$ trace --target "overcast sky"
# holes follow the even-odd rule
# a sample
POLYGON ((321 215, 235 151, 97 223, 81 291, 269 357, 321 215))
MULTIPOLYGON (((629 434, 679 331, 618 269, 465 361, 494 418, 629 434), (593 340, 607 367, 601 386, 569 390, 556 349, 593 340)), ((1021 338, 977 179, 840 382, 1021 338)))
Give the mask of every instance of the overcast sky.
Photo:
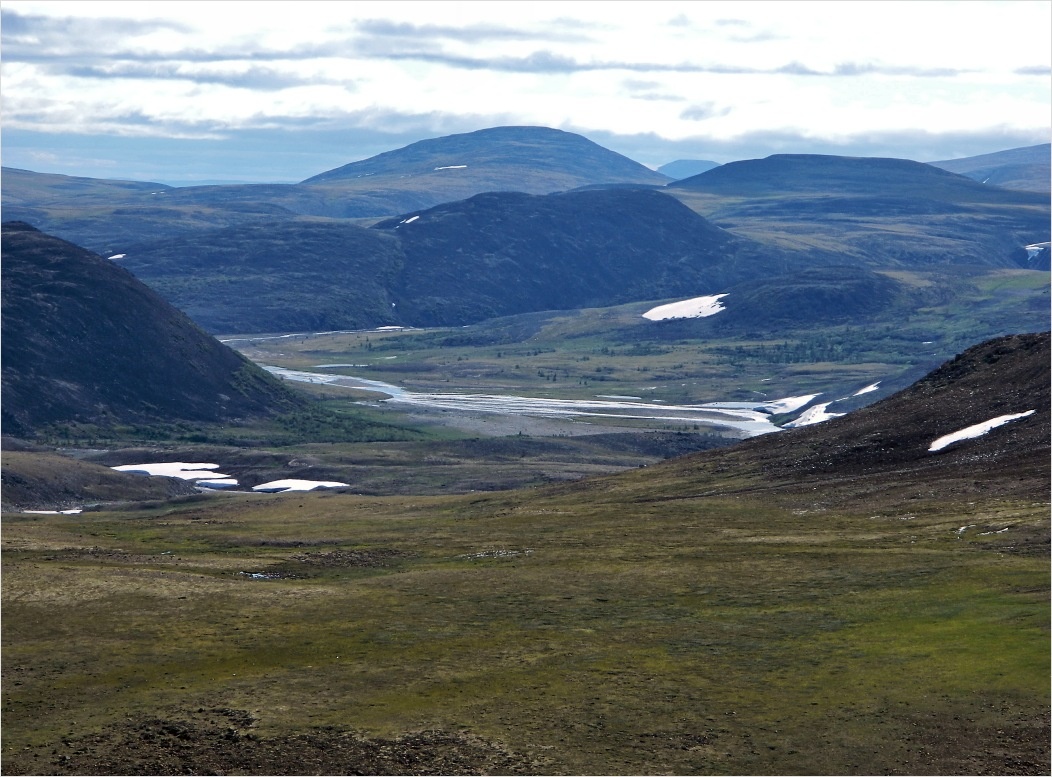
POLYGON ((779 153, 825 153, 941 160, 1048 142, 1052 117, 1052 4, 1045 0, 855 2, 634 2, 386 0, 382 2, 76 2, 4 0, 2 8, 2 164, 44 172, 180 183, 195 181, 294 181, 419 140, 502 125, 543 125, 577 133, 653 168, 680 158, 724 162, 779 153))

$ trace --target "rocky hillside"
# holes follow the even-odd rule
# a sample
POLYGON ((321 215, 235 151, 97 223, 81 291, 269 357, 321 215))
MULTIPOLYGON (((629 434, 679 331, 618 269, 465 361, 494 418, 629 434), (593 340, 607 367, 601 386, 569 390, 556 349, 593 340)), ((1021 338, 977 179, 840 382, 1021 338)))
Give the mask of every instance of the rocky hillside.
POLYGON ((207 334, 125 270, 95 254, 18 222, 7 222, 2 230, 2 429, 6 435, 27 436, 48 425, 71 423, 96 424, 213 421, 258 415, 299 405, 302 401, 261 370, 207 334))

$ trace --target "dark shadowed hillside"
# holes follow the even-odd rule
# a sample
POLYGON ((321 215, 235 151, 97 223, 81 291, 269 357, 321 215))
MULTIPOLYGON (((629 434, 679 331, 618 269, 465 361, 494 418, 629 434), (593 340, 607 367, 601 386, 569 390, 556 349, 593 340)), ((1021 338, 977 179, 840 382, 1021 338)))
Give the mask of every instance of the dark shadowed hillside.
POLYGON ((147 239, 152 240, 237 224, 270 223, 297 215, 280 203, 288 199, 288 185, 184 187, 178 188, 155 183, 98 179, 39 173, 4 167, 2 171, 2 202, 5 220, 26 222, 41 230, 106 256, 124 252, 127 247, 147 239))
POLYGON ((197 492, 192 483, 172 478, 148 478, 120 471, 99 464, 76 460, 55 453, 14 451, 4 450, 3 455, 3 466, 0 472, 0 495, 4 512, 28 509, 77 509, 88 503, 134 500, 166 499, 197 492))
POLYGON ((605 306, 631 301, 719 291, 731 282, 764 274, 786 256, 783 252, 771 251, 719 229, 663 193, 642 189, 580 191, 539 197, 521 194, 487 194, 375 225, 374 229, 398 235, 406 257, 406 267, 395 295, 408 323, 419 325, 463 324, 494 317, 531 311, 605 306))
POLYGON ((391 305, 389 290, 402 272, 404 261, 399 241, 386 234, 347 223, 295 219, 264 226, 246 226, 200 232, 181 238, 158 241, 131 251, 119 262, 207 330, 218 333, 311 331, 361 328, 400 323, 391 305))
POLYGON ((791 275, 778 275, 751 280, 730 288, 722 301, 725 310, 707 320, 716 330, 755 331, 786 331, 838 322, 860 323, 890 307, 901 293, 901 285, 890 278, 863 268, 832 266, 820 268, 810 268, 791 275))
POLYGON ((5 434, 25 436, 46 425, 73 422, 107 425, 118 422, 210 421, 258 415, 298 405, 301 401, 250 362, 212 338, 122 268, 88 251, 17 222, 3 224, 2 263, 2 323, 3 429, 5 434))

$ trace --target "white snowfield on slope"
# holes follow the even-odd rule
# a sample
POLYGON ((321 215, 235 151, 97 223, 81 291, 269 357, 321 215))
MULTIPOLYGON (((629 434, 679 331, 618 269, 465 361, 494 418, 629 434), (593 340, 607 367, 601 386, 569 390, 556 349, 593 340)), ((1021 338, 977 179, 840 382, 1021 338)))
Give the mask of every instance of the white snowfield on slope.
POLYGON ((1036 410, 1030 410, 1025 412, 999 416, 978 424, 973 425, 941 437, 932 442, 929 448, 929 452, 935 452, 943 449, 954 443, 968 439, 973 439, 984 435, 993 429, 1008 423, 1034 414, 1036 410))

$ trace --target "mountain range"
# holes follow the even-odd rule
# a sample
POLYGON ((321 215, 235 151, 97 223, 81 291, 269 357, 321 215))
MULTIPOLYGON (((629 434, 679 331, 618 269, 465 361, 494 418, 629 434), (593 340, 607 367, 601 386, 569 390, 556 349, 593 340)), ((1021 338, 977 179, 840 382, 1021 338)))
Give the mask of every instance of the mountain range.
MULTIPOLYGON (((182 236, 202 229, 275 222, 300 216, 371 220, 408 213, 487 192, 508 191, 542 194, 590 186, 663 186, 676 179, 701 173, 701 166, 716 166, 703 160, 682 160, 670 163, 668 175, 647 168, 575 134, 543 127, 499 127, 431 139, 318 174, 297 184, 270 184, 173 187, 157 183, 89 179, 3 168, 2 203, 6 220, 19 220, 104 255, 123 252, 147 238, 154 239, 182 236)), ((1011 189, 1013 180, 1047 178, 1048 145, 973 158, 991 176, 1002 166, 1015 170, 1003 176, 1011 189)), ((968 159, 939 164, 971 167, 968 159)))
POLYGON ((145 239, 183 236, 201 229, 277 221, 303 216, 347 219, 387 217, 491 191, 514 191, 539 194, 609 183, 663 185, 672 179, 575 134, 542 127, 500 127, 423 141, 315 176, 297 184, 267 184, 176 187, 136 182, 106 181, 34 173, 4 167, 2 197, 5 219, 26 221, 47 232, 105 255, 122 252, 145 239))
POLYGON ((1048 238, 1049 202, 1043 195, 991 187, 931 166, 906 160, 808 156, 777 156, 726 165, 664 187, 602 186, 546 195, 492 192, 379 221, 368 228, 350 223, 297 218, 195 233, 131 246, 119 261, 211 332, 237 333, 342 329, 392 325, 423 326, 468 324, 495 317, 532 311, 606 306, 641 300, 723 293, 736 284, 763 282, 767 296, 753 305, 759 322, 814 309, 820 317, 846 312, 849 298, 861 315, 889 295, 858 296, 862 272, 950 271, 959 276, 1000 268, 1042 268, 1024 246, 1048 238), (807 303, 791 306, 772 288, 802 289, 801 271, 834 266, 855 270, 811 277, 807 303), (842 281, 856 291, 834 289, 842 281))

